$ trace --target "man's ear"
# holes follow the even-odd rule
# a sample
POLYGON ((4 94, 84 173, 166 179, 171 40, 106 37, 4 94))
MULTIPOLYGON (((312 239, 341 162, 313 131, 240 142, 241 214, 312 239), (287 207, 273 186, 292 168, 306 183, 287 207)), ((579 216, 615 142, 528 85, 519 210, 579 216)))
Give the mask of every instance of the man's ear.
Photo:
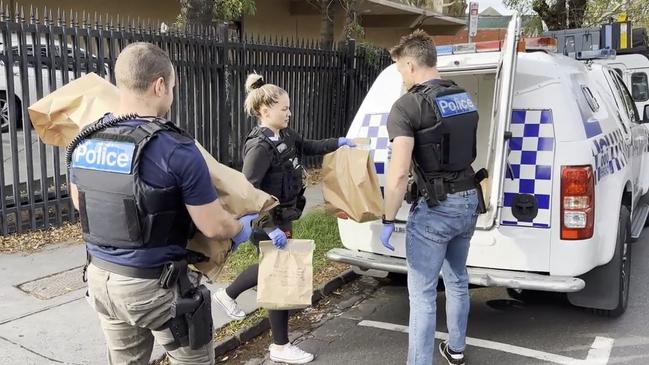
POLYGON ((154 92, 156 96, 163 96, 167 94, 167 86, 164 77, 160 77, 155 81, 154 86, 154 92))

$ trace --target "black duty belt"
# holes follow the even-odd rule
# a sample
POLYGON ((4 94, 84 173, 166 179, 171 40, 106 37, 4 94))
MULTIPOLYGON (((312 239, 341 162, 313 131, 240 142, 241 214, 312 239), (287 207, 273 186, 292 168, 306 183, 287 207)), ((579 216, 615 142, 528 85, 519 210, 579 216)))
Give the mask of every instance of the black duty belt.
POLYGON ((164 267, 162 266, 151 268, 141 268, 123 265, 110 262, 88 255, 89 262, 99 268, 110 272, 116 274, 133 278, 146 279, 158 279, 161 277, 164 267))
POLYGON ((473 177, 463 180, 452 182, 444 182, 446 189, 448 194, 453 194, 466 191, 471 190, 476 188, 476 184, 474 179, 473 177))

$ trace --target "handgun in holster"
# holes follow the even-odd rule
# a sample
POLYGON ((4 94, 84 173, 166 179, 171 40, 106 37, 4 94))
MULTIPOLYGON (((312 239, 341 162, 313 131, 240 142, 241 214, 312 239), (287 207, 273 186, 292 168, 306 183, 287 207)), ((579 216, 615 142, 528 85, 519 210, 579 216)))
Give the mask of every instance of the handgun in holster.
MULTIPOLYGON (((212 341, 213 331, 213 325, 211 311, 211 299, 209 290, 203 285, 193 285, 188 276, 188 259, 171 262, 166 265, 160 279, 160 287, 167 289, 171 289, 177 286, 179 294, 171 309, 172 318, 167 324, 173 335, 177 346, 182 347, 189 346, 193 349, 198 349, 212 341)), ((189 257, 193 261, 196 257, 189 257)))
POLYGON ((447 198, 447 193, 442 179, 428 179, 419 165, 415 160, 412 165, 419 189, 421 195, 425 200, 429 208, 432 208, 438 205, 447 198))
POLYGON ((478 199, 477 214, 483 214, 487 212, 486 205, 482 188, 481 183, 484 180, 488 178, 488 171, 483 168, 474 174, 474 179, 478 195, 478 199))

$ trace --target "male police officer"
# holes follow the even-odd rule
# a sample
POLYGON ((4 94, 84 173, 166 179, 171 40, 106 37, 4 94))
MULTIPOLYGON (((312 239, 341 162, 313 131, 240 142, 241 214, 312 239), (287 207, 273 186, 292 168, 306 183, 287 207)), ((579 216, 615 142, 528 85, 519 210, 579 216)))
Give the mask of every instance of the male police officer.
POLYGON ((442 80, 436 68, 437 57, 435 45, 430 37, 423 31, 417 31, 403 38, 390 52, 409 91, 395 102, 389 115, 387 127, 392 144, 392 153, 385 191, 385 211, 381 241, 386 248, 394 250, 389 241, 395 227, 394 221, 407 189, 410 167, 416 182, 415 192, 420 196, 413 204, 406 227, 406 249, 410 306, 408 365, 430 365, 433 361, 436 320, 436 301, 438 276, 441 268, 446 289, 448 341, 440 344, 439 350, 449 364, 457 365, 464 364, 465 339, 469 308, 468 281, 466 266, 469 245, 476 223, 478 200, 471 164, 475 158, 478 114, 467 93, 451 81, 442 80))
POLYGON ((211 182, 206 164, 192 139, 170 123, 159 118, 168 113, 173 100, 173 90, 176 78, 169 56, 157 46, 147 43, 133 43, 126 47, 118 57, 115 67, 117 85, 120 91, 120 102, 115 115, 107 115, 81 132, 69 148, 72 199, 79 211, 90 264, 87 269, 88 299, 97 312, 107 341, 110 364, 148 364, 154 340, 166 349, 172 364, 214 364, 214 354, 211 344, 213 334, 209 291, 198 283, 197 275, 187 271, 187 264, 195 263, 200 255, 186 250, 187 241, 195 226, 208 237, 232 239, 234 248, 248 239, 251 233, 250 222, 256 215, 244 216, 238 221, 223 209, 211 182))

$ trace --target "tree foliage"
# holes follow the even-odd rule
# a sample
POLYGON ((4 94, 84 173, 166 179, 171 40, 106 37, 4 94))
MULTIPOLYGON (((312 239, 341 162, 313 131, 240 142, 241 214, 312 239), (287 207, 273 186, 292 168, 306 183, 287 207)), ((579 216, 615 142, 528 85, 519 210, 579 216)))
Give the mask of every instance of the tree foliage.
POLYGON ((180 0, 181 10, 178 19, 178 24, 187 24, 210 25, 220 22, 226 22, 239 20, 242 16, 247 15, 254 14, 256 9, 255 4, 255 0, 180 0))
POLYGON ((646 0, 527 0, 503 0, 506 6, 523 14, 529 14, 538 17, 538 21, 532 20, 532 24, 538 26, 542 20, 549 30, 556 30, 595 26, 606 22, 611 18, 616 19, 620 13, 626 13, 635 26, 649 26, 649 7, 646 0))

